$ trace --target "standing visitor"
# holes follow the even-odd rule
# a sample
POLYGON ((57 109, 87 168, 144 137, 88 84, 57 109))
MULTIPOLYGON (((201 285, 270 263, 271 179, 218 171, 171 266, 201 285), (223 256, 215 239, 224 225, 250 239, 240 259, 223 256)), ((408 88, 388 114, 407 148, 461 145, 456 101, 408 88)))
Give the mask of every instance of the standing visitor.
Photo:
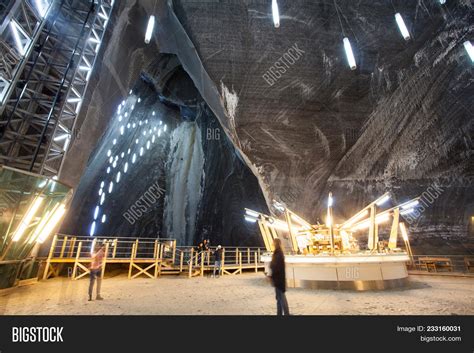
POLYGON ((274 250, 272 258, 270 265, 272 282, 275 289, 276 298, 277 304, 277 315, 290 315, 289 310, 288 304, 285 293, 286 291, 286 284, 285 261, 285 257, 281 246, 281 242, 279 238, 274 238, 274 250))
POLYGON ((204 239, 203 242, 203 250, 205 251, 209 250, 209 241, 206 239, 204 239))
POLYGON ((104 255, 104 244, 101 245, 96 243, 93 251, 91 255, 90 275, 89 294, 89 301, 93 300, 92 299, 92 294, 95 280, 97 280, 96 295, 96 300, 103 300, 100 294, 101 287, 102 263, 104 255))
POLYGON ((214 253, 214 257, 215 263, 214 261, 213 277, 216 277, 216 268, 217 270, 217 277, 219 277, 220 276, 222 260, 222 250, 223 252, 221 245, 218 245, 217 248, 214 253))

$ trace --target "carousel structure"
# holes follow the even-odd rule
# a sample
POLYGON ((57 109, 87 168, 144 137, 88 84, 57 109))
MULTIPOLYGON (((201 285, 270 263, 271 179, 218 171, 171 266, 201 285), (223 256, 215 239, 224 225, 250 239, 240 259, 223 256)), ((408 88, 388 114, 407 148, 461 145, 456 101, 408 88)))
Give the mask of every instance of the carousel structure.
POLYGON ((407 264, 412 262, 412 254, 406 226, 401 220, 403 216, 414 211, 419 203, 418 197, 392 207, 386 207, 392 197, 386 193, 367 205, 342 223, 334 223, 333 208, 334 200, 330 192, 328 199, 325 224, 312 224, 289 209, 281 202, 273 201, 273 205, 280 217, 267 215, 250 209, 245 209, 245 221, 257 223, 267 251, 262 256, 262 260, 265 264, 265 271, 268 272, 273 248, 273 239, 280 238, 284 246, 288 287, 349 289, 362 290, 395 288, 406 285, 408 277, 407 264), (399 241, 404 245, 399 247, 399 241))

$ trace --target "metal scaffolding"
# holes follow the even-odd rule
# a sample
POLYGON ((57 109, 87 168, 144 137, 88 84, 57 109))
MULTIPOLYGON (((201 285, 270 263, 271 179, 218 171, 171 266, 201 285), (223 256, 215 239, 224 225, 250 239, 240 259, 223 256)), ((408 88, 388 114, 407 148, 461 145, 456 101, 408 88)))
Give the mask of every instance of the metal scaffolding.
POLYGON ((16 0, 11 4, 0 28, 2 51, 0 61, 0 164, 52 177, 58 176, 67 148, 74 137, 75 122, 80 109, 112 10, 114 0, 97 0, 93 1, 77 0, 16 0))

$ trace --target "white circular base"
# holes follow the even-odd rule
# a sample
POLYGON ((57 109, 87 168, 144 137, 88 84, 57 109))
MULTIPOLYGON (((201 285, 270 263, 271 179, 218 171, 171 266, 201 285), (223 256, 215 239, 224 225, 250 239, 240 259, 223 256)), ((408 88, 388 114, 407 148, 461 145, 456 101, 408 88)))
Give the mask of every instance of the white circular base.
MULTIPOLYGON (((408 274, 406 264, 410 257, 405 253, 399 254, 374 254, 338 255, 334 256, 326 255, 319 256, 303 255, 285 255, 287 286, 292 287, 323 289, 345 289, 362 290, 385 289, 404 286, 407 282, 408 274)), ((264 254, 261 259, 265 264, 265 272, 269 274, 269 266, 271 259, 271 254, 264 254)))

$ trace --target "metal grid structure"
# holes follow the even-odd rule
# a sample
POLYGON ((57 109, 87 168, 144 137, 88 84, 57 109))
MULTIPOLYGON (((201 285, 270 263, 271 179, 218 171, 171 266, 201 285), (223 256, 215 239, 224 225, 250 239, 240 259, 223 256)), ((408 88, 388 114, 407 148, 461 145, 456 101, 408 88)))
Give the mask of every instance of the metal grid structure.
POLYGON ((0 164, 52 177, 58 176, 65 153, 74 135, 75 122, 80 109, 112 10, 114 0, 17 0, 10 6, 2 24, 2 44, 6 49, 2 49, 2 56, 9 59, 10 66, 2 64, 0 81, 8 88, 3 90, 3 102, 0 106, 0 164))

